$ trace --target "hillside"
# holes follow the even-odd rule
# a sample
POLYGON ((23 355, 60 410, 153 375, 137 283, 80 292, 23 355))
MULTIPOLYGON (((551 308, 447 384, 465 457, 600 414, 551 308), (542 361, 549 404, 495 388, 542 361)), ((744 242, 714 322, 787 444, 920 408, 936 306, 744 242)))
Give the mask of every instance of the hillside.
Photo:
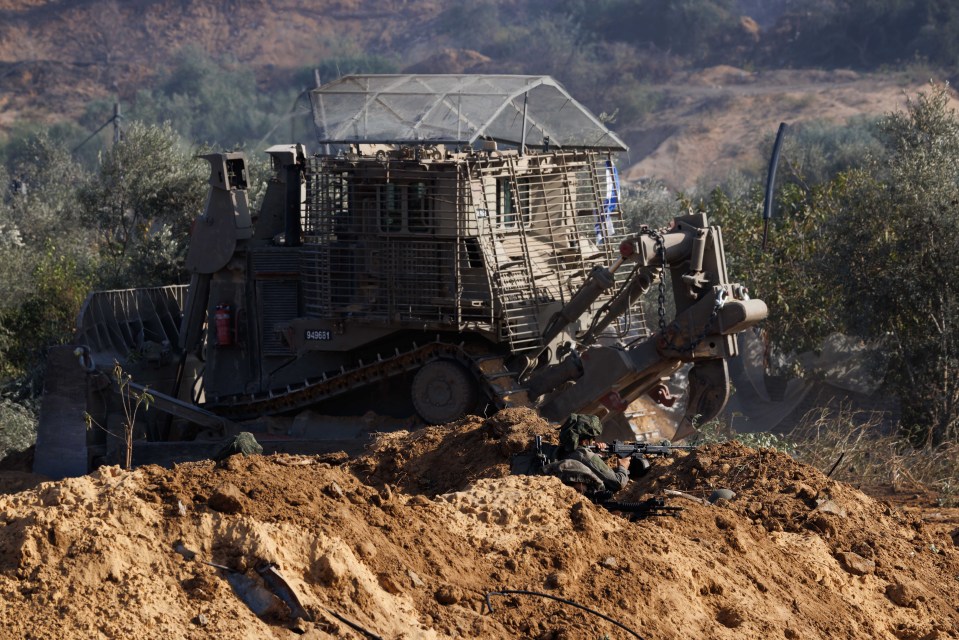
POLYGON ((253 68, 265 89, 295 70, 314 65, 320 60, 335 53, 382 50, 415 33, 414 26, 430 18, 437 6, 430 0, 411 3, 401 0, 387 0, 375 3, 362 0, 333 0, 319 5, 303 0, 253 1, 143 0, 119 2, 113 0, 3 0, 0 4, 0 89, 3 126, 29 117, 48 121, 78 115, 89 99, 119 96, 121 100, 130 100, 140 88, 146 87, 176 51, 189 47, 234 60, 236 64, 253 68))
MULTIPOLYGON (((254 71, 261 92, 271 92, 327 58, 383 53, 400 59, 400 68, 418 72, 445 73, 513 71, 511 63, 459 48, 453 38, 437 35, 436 19, 443 5, 435 0, 333 1, 320 8, 304 0, 253 1, 144 0, 122 1, 4 0, 0 3, 0 132, 28 121, 52 122, 79 117, 92 99, 132 101, 138 90, 151 86, 172 55, 188 46, 254 71)), ((906 98, 923 89, 929 79, 898 74, 872 74, 847 71, 787 70, 751 72, 728 66, 676 73, 664 81, 645 86, 653 99, 650 113, 627 121, 620 117, 612 125, 630 144, 628 180, 658 179, 677 189, 719 180, 736 167, 760 168, 765 160, 760 145, 774 134, 778 124, 822 120, 840 123, 853 116, 881 114, 902 107, 906 98)), ((543 60, 543 73, 556 66, 553 60, 543 60)))
MULTIPOLYGON (((877 116, 904 108, 908 99, 928 88, 929 79, 912 78, 905 74, 862 74, 851 71, 786 70, 750 72, 731 67, 714 67, 689 74, 652 89, 662 94, 662 106, 649 115, 638 130, 630 134, 630 167, 624 176, 629 180, 658 179, 674 189, 688 189, 701 184, 710 186, 736 168, 763 169, 768 159, 761 152, 768 153, 780 121, 791 125, 819 121, 841 124, 856 116, 877 116)), ((952 92, 953 108, 959 107, 959 98, 952 92)))

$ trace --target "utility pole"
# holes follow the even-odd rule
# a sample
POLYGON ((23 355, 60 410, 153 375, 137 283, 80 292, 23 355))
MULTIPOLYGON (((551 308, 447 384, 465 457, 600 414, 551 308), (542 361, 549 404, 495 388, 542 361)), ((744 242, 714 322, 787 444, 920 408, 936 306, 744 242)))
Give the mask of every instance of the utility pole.
POLYGON ((73 148, 72 153, 76 152, 106 127, 112 123, 114 132, 113 139, 114 145, 122 141, 123 135, 121 124, 122 116, 120 103, 118 101, 114 103, 113 115, 98 128, 79 144, 73 148))
POLYGON ((121 141, 122 137, 121 125, 120 124, 122 118, 121 111, 121 106, 118 100, 114 105, 114 110, 112 119, 114 132, 113 141, 115 146, 121 141))

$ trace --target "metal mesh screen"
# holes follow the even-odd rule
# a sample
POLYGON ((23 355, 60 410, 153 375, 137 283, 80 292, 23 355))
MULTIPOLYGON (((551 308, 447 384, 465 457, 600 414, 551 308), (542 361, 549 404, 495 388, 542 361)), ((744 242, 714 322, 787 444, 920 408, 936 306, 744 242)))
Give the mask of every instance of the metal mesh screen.
MULTIPOLYGON (((302 279, 305 313, 312 317, 340 320, 419 323, 425 328, 460 328, 466 323, 495 332, 517 352, 539 346, 545 305, 568 302, 595 264, 610 265, 618 256, 618 241, 626 234, 610 165, 605 158, 589 152, 556 152, 526 156, 511 154, 438 154, 429 158, 360 156, 316 159, 310 169, 303 222, 304 236, 302 279)), ((646 323, 634 316, 633 329, 646 323)), ((629 271, 623 268, 616 276, 623 280, 629 271)))
POLYGON ((313 317, 378 319, 384 321, 409 321, 456 322, 463 290, 461 283, 460 254, 466 255, 466 247, 457 242, 458 216, 455 165, 445 164, 426 167, 411 162, 386 166, 374 160, 340 173, 329 159, 319 162, 310 173, 306 213, 303 222, 305 236, 303 277, 307 313, 313 317))
POLYGON ((552 145, 561 147, 626 150, 625 144, 592 114, 569 95, 559 83, 549 76, 499 75, 356 75, 343 77, 310 92, 319 143, 357 143, 472 144, 483 138, 517 146, 525 140, 528 146, 541 146, 549 140, 552 145))

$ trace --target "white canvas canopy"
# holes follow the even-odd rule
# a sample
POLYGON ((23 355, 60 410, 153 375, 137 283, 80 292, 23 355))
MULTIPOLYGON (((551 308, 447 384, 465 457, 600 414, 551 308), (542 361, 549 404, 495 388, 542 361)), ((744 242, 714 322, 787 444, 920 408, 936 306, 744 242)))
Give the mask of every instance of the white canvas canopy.
POLYGON ((543 147, 546 140, 553 147, 626 151, 626 145, 550 76, 506 75, 353 75, 341 78, 311 91, 312 113, 320 144, 378 143, 391 144, 435 144, 464 145, 487 139, 513 146, 543 147))

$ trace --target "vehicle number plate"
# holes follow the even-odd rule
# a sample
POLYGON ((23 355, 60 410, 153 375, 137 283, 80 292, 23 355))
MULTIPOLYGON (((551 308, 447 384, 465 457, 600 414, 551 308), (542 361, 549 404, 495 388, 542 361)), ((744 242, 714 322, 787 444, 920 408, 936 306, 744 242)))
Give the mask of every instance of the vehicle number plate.
POLYGON ((327 330, 305 330, 305 340, 322 341, 332 341, 332 336, 331 331, 327 330))

